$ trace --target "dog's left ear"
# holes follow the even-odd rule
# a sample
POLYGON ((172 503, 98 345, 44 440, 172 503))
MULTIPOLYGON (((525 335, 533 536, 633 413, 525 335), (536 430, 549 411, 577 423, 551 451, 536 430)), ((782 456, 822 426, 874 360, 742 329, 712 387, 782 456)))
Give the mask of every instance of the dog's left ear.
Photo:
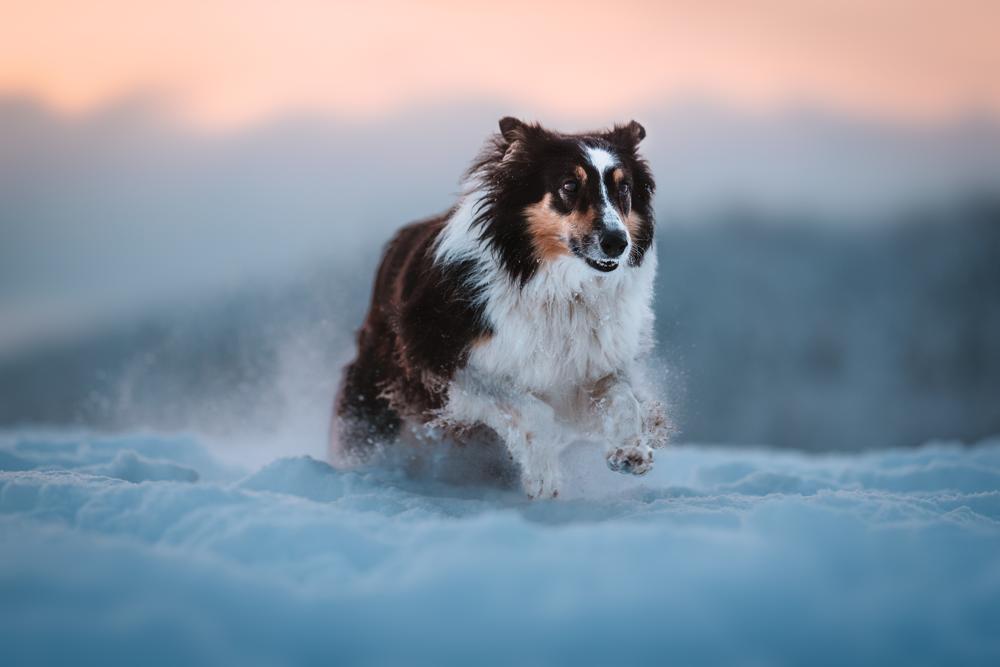
POLYGON ((615 125, 614 129, 609 133, 611 139, 614 143, 634 149, 646 137, 646 132, 643 126, 634 119, 625 125, 615 125))

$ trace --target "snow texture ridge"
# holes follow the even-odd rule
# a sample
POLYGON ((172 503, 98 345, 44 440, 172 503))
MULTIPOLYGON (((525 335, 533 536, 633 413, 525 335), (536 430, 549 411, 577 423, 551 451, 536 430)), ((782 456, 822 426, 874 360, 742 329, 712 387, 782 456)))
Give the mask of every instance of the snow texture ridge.
POLYGON ((0 658, 4 664, 528 664, 682 664, 686 665, 875 664, 939 665, 1000 663, 1000 439, 969 446, 940 443, 914 449, 822 456, 754 449, 676 446, 660 452, 655 470, 638 481, 603 471, 582 469, 578 493, 570 500, 531 502, 513 490, 437 484, 377 471, 341 472, 309 457, 280 459, 252 473, 220 464, 196 438, 146 435, 106 437, 64 433, 9 432, 0 436, 0 658))

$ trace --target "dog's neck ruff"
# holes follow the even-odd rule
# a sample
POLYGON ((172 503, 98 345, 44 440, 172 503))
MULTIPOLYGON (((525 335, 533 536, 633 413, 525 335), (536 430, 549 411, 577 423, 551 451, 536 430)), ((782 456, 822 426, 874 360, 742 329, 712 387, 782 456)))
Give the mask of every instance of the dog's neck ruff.
POLYGON ((467 286, 480 306, 492 336, 472 346, 468 360, 468 370, 511 383, 526 390, 549 394, 572 392, 611 373, 629 372, 637 358, 651 347, 653 315, 651 305, 656 259, 655 251, 648 254, 638 267, 623 265, 610 274, 596 272, 578 258, 570 255, 543 261, 533 276, 523 285, 506 271, 475 223, 477 200, 474 192, 467 195, 445 225, 435 249, 434 262, 445 264, 461 262, 473 267, 467 275, 467 286))

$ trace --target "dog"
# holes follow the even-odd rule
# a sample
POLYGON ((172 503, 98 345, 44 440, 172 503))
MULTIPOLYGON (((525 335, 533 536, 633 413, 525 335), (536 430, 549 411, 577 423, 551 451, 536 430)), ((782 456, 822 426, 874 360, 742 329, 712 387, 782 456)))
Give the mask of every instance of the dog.
POLYGON ((376 452, 433 436, 469 446, 487 437, 500 441, 516 465, 524 491, 533 498, 557 497, 564 482, 558 457, 568 444, 581 438, 605 442, 607 465, 613 470, 642 476, 653 467, 653 450, 666 444, 671 428, 662 404, 645 394, 641 361, 653 346, 651 302, 657 261, 654 244, 653 175, 637 148, 647 132, 635 121, 600 132, 565 134, 505 116, 467 172, 459 202, 445 214, 405 226, 387 244, 376 274, 370 307, 357 336, 357 356, 345 367, 334 407, 330 449, 332 463, 342 468, 370 461, 376 452))

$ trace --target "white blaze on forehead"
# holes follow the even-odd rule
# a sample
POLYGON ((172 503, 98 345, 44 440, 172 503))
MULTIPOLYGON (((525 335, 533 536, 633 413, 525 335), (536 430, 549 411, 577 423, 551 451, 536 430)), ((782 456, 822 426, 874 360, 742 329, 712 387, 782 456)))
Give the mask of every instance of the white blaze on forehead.
POLYGON ((610 228, 620 228, 626 232, 626 237, 631 241, 628 231, 618 212, 610 202, 604 178, 607 171, 620 164, 617 157, 606 149, 584 145, 584 149, 588 160, 598 172, 599 178, 599 186, 604 205, 603 223, 610 228))
POLYGON ((618 160, 613 154, 606 150, 601 148, 589 146, 584 146, 588 159, 598 172, 601 177, 603 186, 603 178, 606 171, 618 164, 618 160))

